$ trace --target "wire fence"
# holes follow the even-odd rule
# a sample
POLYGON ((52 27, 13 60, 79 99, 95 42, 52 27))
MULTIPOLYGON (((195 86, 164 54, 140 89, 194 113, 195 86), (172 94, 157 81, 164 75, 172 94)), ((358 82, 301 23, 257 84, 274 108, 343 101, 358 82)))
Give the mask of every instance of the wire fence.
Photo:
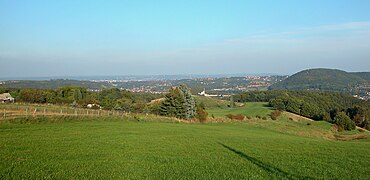
POLYGON ((50 116, 88 116, 98 116, 107 117, 107 116, 124 117, 131 113, 121 111, 109 110, 92 109, 76 108, 65 106, 52 105, 34 104, 29 104, 15 103, 9 104, 3 103, 5 104, 0 104, 0 119, 5 119, 21 117, 50 116))

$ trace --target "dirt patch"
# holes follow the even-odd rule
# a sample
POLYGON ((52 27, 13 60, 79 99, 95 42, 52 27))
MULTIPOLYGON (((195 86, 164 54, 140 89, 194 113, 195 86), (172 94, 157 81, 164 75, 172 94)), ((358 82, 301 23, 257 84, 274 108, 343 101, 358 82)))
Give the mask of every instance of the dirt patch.
POLYGON ((361 134, 347 135, 343 135, 338 134, 334 135, 334 136, 336 140, 346 141, 355 140, 366 139, 370 139, 370 135, 368 134, 361 134))
POLYGON ((295 122, 304 121, 315 121, 309 118, 298 115, 293 113, 287 112, 284 111, 283 114, 285 115, 290 119, 295 122))

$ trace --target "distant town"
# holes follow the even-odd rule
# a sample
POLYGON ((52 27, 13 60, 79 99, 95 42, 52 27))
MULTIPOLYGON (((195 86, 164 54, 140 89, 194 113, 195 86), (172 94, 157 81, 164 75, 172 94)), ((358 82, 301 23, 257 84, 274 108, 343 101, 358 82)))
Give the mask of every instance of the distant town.
MULTIPOLYGON (((217 78, 213 77, 203 78, 186 79, 174 80, 114 80, 110 79, 102 80, 90 80, 93 82, 104 83, 108 83, 117 88, 127 90, 134 92, 145 92, 150 93, 159 94, 167 92, 170 87, 176 86, 182 84, 186 84, 193 89, 194 93, 199 93, 204 90, 205 90, 209 93, 216 95, 222 95, 235 93, 244 91, 255 90, 266 90, 270 85, 283 80, 289 76, 282 76, 274 75, 272 76, 255 76, 233 77, 225 77, 217 78)), ((89 89, 95 91, 99 91, 99 89, 89 89)))

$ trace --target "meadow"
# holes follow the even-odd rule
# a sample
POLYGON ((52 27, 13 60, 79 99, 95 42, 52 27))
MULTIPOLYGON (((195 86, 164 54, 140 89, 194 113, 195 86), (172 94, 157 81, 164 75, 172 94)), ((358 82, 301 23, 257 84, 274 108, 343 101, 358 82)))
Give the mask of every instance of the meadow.
POLYGON ((224 117, 228 114, 240 114, 244 116, 254 117, 258 115, 258 116, 265 117, 269 117, 270 113, 273 111, 272 108, 271 108, 267 106, 269 104, 266 102, 246 102, 248 103, 244 103, 241 107, 237 106, 233 108, 213 108, 207 109, 208 114, 211 116, 220 117, 224 117))
POLYGON ((230 108, 230 101, 220 99, 216 98, 200 96, 195 96, 196 101, 200 104, 202 102, 205 106, 209 116, 212 117, 221 117, 223 118, 227 116, 225 115, 231 114, 235 115, 239 114, 245 116, 254 117, 258 116, 267 118, 273 110, 271 107, 268 107, 268 102, 255 102, 239 103, 235 103, 235 106, 232 108, 230 108))
POLYGON ((0 123, 0 179, 131 179, 253 179, 369 179, 370 142, 368 138, 359 138, 354 140, 340 141, 333 139, 335 134, 330 129, 330 124, 323 122, 314 122, 310 125, 303 121, 293 122, 282 116, 277 121, 256 119, 238 122, 216 123, 180 123, 174 120, 152 122, 150 116, 120 118, 116 117, 41 116, 37 117, 11 119, 0 123))

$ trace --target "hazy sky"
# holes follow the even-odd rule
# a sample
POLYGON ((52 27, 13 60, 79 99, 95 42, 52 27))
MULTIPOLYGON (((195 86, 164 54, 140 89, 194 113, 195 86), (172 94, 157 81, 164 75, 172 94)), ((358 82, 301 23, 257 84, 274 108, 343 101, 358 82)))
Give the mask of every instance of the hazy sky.
POLYGON ((86 0, 57 1, 47 0, 42 1, 34 0, 0 0, 0 77, 104 75, 193 74, 252 73, 267 73, 290 74, 304 69, 318 67, 337 68, 348 71, 370 71, 370 0, 273 0, 269 1, 263 0, 248 1, 224 0, 145 1, 135 0, 100 1, 86 0))

